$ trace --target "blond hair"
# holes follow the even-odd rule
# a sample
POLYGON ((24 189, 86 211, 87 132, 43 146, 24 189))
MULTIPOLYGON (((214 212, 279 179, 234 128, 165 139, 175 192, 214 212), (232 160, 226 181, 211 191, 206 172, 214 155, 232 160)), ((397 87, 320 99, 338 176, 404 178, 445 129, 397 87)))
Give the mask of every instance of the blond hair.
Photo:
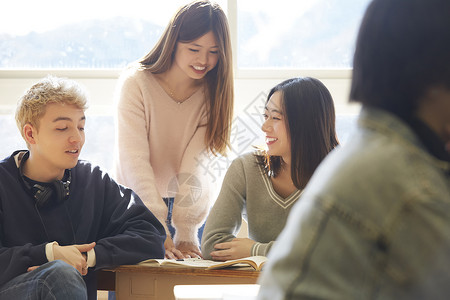
POLYGON ((45 113, 47 104, 54 103, 72 105, 74 105, 78 108, 84 110, 87 108, 87 98, 85 93, 79 84, 75 81, 64 78, 60 78, 49 76, 42 79, 34 85, 21 96, 18 102, 15 115, 16 124, 25 140, 23 129, 26 124, 30 124, 38 130, 39 125, 39 121, 45 113))

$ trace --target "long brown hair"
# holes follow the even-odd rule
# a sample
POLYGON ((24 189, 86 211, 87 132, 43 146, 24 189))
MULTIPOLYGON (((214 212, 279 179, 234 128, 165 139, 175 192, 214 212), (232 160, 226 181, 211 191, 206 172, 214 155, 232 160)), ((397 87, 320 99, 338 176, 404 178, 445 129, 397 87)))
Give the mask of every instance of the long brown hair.
POLYGON ((231 44, 228 21, 223 11, 218 4, 203 0, 192 2, 180 8, 175 14, 169 23, 160 39, 152 50, 139 61, 141 67, 149 70, 155 74, 165 73, 172 65, 177 42, 189 43, 212 31, 218 44, 219 50, 219 57, 217 65, 210 71, 205 76, 208 117, 205 142, 210 152, 225 155, 227 149, 230 145, 230 137, 233 113, 234 95, 231 44))
MULTIPOLYGON (((283 112, 285 116, 284 120, 288 132, 291 145, 291 177, 294 184, 298 189, 303 189, 306 185, 317 167, 326 155, 339 144, 335 129, 335 113, 333 100, 331 94, 322 82, 314 78, 308 77, 287 79, 270 90, 266 104, 275 92, 280 91, 282 95, 283 112)), ((257 155, 259 164, 263 166, 269 176, 275 177, 280 171, 283 162, 281 156, 270 156, 263 152, 261 155, 257 155)))

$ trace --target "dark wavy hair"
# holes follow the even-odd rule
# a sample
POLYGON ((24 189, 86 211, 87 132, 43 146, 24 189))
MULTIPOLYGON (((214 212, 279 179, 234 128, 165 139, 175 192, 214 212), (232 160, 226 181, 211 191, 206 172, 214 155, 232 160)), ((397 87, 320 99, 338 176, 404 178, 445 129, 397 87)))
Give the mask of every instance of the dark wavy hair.
MULTIPOLYGON (((339 145, 335 129, 335 114, 334 103, 331 94, 322 82, 317 79, 309 77, 300 77, 286 80, 277 85, 270 90, 266 102, 267 103, 275 92, 281 92, 282 96, 282 106, 283 112, 286 117, 284 119, 290 140, 291 146, 291 177, 294 184, 298 189, 303 189, 306 185, 317 167, 329 152, 339 145)), ((263 166, 269 176, 277 176, 281 168, 282 160, 281 156, 269 156, 265 154, 257 155, 258 163, 263 166)))

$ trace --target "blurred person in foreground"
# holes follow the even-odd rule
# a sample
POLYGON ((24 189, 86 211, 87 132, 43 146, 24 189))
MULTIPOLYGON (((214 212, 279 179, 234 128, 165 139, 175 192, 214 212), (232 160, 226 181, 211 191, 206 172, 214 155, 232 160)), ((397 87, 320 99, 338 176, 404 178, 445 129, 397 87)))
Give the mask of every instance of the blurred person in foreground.
POLYGON ((292 209, 285 228, 269 255, 269 261, 260 279, 261 289, 257 299, 448 299, 450 292, 450 274, 448 268, 450 258, 450 94, 450 0, 374 0, 368 7, 362 22, 356 46, 350 99, 363 104, 355 134, 344 146, 328 156, 317 169, 301 198, 292 209))

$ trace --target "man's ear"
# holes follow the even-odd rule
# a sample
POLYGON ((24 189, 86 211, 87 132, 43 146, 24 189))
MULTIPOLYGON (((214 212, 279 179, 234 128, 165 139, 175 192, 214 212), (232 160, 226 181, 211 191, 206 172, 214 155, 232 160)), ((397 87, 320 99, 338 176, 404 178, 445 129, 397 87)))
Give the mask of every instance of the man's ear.
POLYGON ((36 143, 35 139, 36 129, 30 124, 28 123, 24 125, 23 130, 25 139, 28 144, 34 144, 36 143))

